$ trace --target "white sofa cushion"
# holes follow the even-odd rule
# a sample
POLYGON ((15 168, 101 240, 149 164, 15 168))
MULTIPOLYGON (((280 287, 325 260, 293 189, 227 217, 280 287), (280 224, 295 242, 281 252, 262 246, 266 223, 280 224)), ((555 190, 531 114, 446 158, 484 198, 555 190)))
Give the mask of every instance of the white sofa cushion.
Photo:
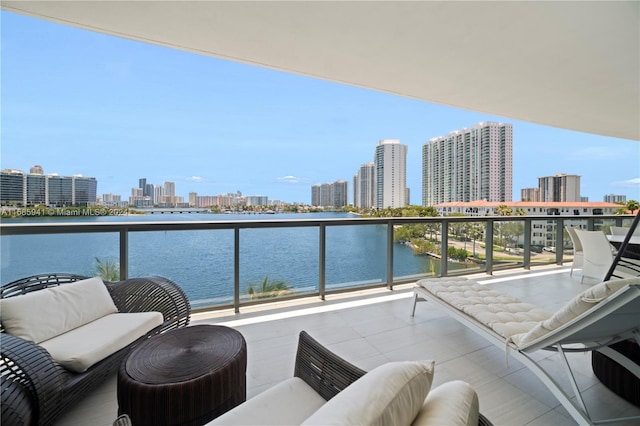
POLYGON ((459 381, 451 381, 432 389, 425 400, 422 408, 414 420, 411 426, 436 425, 459 426, 477 426, 479 415, 479 401, 476 393, 467 382, 459 381))
POLYGON ((293 377, 278 384, 259 394, 210 422, 206 426, 219 425, 236 425, 240 426, 249 425, 299 425, 307 418, 327 402, 305 382, 301 378, 293 377))
POLYGON ((139 313, 116 313, 104 316, 84 325, 40 343, 40 345, 49 352, 53 359, 69 370, 80 373, 85 371, 90 367, 113 353, 125 347, 154 328, 163 323, 163 315, 158 312, 143 312, 139 313))
POLYGON ((37 343, 44 341, 107 315, 118 311, 102 280, 98 276, 88 279, 45 289, 14 297, 0 299, 0 320, 7 333, 37 343))
POLYGON ((301 424, 309 425, 409 425, 419 412, 430 389, 433 377, 434 361, 406 361, 404 362, 392 362, 384 364, 367 373, 335 396, 301 424))
POLYGON ((511 340, 521 349, 538 339, 566 324, 573 320, 622 288, 628 285, 640 284, 640 277, 634 278, 606 281, 593 286, 573 298, 560 309, 547 319, 542 321, 526 333, 522 333, 511 336, 511 340))

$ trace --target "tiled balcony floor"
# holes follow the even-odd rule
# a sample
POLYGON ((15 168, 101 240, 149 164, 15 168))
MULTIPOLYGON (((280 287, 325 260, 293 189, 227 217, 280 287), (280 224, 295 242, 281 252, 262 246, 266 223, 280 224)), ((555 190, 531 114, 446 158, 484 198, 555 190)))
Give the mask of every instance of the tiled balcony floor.
MULTIPOLYGON (((331 350, 367 371, 387 361, 403 360, 432 359, 436 361, 434 386, 455 379, 468 381, 479 394, 481 412, 496 425, 571 425, 575 423, 539 379, 515 359, 510 358, 507 365, 504 350, 491 344, 427 302, 418 304, 415 317, 410 316, 412 285, 398 287, 392 292, 385 290, 332 297, 323 303, 315 299, 286 304, 267 311, 262 308, 236 315, 219 313, 193 315, 192 324, 216 323, 237 328, 245 337, 248 346, 247 399, 292 375, 298 332, 305 330, 331 350)), ((522 300, 550 310, 555 310, 574 295, 585 289, 589 283, 580 284, 580 270, 569 276, 569 268, 553 266, 524 272, 520 271, 476 276, 492 288, 510 293, 522 300)), ((605 388, 591 372, 591 355, 570 353, 569 357, 579 386, 594 418, 640 415, 640 408, 626 402, 605 388)), ((109 425, 117 415, 115 376, 82 401, 60 420, 59 425, 109 425)), ((540 360, 550 368, 558 370, 558 380, 562 383, 565 376, 554 353, 540 352, 540 360)), ((639 424, 629 421, 615 424, 639 424)))

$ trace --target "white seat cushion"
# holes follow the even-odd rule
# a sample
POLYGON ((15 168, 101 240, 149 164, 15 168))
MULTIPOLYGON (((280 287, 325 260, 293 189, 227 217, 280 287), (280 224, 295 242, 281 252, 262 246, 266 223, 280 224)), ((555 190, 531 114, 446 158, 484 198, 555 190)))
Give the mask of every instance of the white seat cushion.
POLYGON ((507 338, 515 334, 527 332, 544 320, 549 318, 552 313, 528 303, 524 303, 509 294, 499 292, 478 284, 474 280, 424 279, 417 283, 435 296, 482 323, 502 336, 507 338))
POLYGON ((43 342, 39 344, 48 351, 53 359, 69 370, 80 373, 85 371, 90 367, 113 353, 125 347, 154 328, 163 323, 163 315, 158 312, 143 312, 141 313, 117 313, 108 315, 43 342))
POLYGON ((431 386, 433 375, 434 361, 406 361, 404 362, 390 362, 382 365, 367 373, 336 395, 312 415, 304 421, 304 425, 399 425, 410 425, 421 408, 431 386))
POLYGON ((0 299, 0 319, 7 333, 37 343, 44 341, 93 321, 106 315, 116 313, 117 309, 103 281, 98 276, 88 279, 32 292, 27 294, 4 299, 0 299))
POLYGON ((476 393, 467 382, 460 381, 452 381, 443 384, 431 390, 424 403, 422 408, 414 420, 412 426, 442 425, 453 426, 477 426, 479 415, 479 401, 476 393))
POLYGON ((219 425, 298 425, 327 402, 305 382, 301 378, 293 377, 280 383, 250 399, 207 424, 207 426, 219 425))

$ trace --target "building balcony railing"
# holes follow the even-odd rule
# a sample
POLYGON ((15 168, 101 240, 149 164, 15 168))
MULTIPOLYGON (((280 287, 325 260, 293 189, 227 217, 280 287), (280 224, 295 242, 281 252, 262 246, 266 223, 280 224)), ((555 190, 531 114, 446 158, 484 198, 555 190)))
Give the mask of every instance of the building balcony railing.
POLYGON ((445 276, 484 273, 489 274, 502 269, 529 268, 534 265, 561 264, 572 260, 571 240, 564 229, 566 225, 607 232, 610 226, 629 225, 634 217, 626 215, 564 216, 544 216, 420 217, 205 221, 49 222, 3 222, 0 226, 2 241, 2 282, 8 282, 25 276, 49 272, 66 272, 91 274, 85 261, 82 271, 72 260, 76 258, 95 260, 114 254, 120 279, 142 275, 163 275, 179 283, 185 289, 195 309, 234 309, 236 313, 244 306, 273 301, 273 297, 263 298, 261 284, 269 287, 269 278, 286 284, 289 291, 267 291, 268 295, 283 299, 316 296, 322 299, 329 293, 384 286, 390 289, 395 285, 411 282, 426 276, 445 276), (410 239, 417 233, 421 235, 425 245, 410 239), (419 262, 399 265, 414 258, 419 262), (421 253, 414 255, 409 246, 421 253), (247 291, 250 281, 253 293, 247 291))

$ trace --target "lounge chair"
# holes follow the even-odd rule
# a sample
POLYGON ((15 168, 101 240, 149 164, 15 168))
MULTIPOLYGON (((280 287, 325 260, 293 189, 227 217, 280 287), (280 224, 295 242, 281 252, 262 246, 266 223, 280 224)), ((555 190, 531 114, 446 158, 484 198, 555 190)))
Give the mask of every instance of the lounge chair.
POLYGON ((573 248, 573 259, 570 272, 570 275, 572 275, 574 269, 579 269, 583 267, 584 254, 582 245, 579 238, 575 231, 575 228, 568 226, 564 228, 566 228, 572 242, 573 248))
POLYGON ((609 242, 605 234, 601 231, 591 231, 576 229, 574 231, 581 243, 583 250, 582 281, 583 283, 585 278, 592 278, 598 282, 603 281, 613 262, 615 257, 614 248, 609 242))
POLYGON ((622 365, 635 376, 640 378, 640 366, 607 346, 628 339, 634 339, 640 345, 640 278, 636 278, 613 280, 596 284, 575 297, 561 309, 553 313, 522 302, 512 296, 492 290, 466 278, 445 278, 420 280, 414 291, 412 315, 414 315, 417 301, 429 301, 443 308, 447 313, 520 361, 538 377, 579 424, 593 424, 601 422, 592 420, 576 383, 565 353, 598 351, 622 365), (575 400, 562 389, 551 372, 547 372, 536 360, 535 353, 539 350, 557 351, 568 374, 575 400))

